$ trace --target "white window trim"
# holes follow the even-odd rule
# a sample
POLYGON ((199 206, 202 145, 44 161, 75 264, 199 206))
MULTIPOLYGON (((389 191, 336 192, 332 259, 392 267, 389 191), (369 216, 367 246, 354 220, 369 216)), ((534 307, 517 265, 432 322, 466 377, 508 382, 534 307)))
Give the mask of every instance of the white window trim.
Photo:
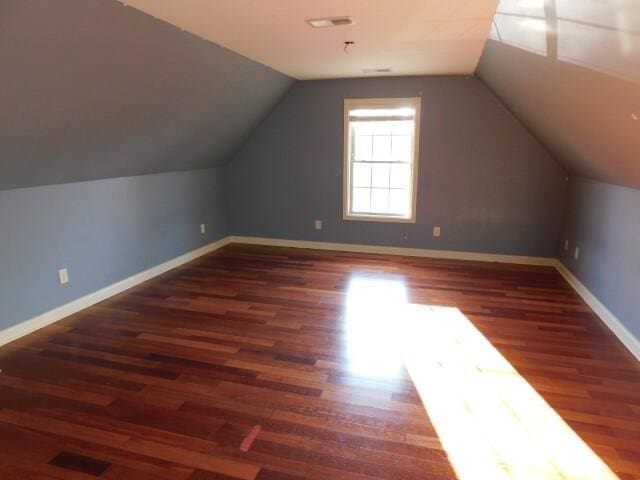
POLYGON ((421 97, 411 97, 407 98, 382 98, 360 99, 344 99, 344 154, 343 177, 343 220, 406 223, 416 223, 417 194, 418 186, 419 148, 421 112, 421 97), (414 155, 412 167, 413 182, 411 196, 411 217, 405 217, 385 215, 361 214, 354 214, 350 212, 350 178, 351 172, 349 126, 349 111, 357 107, 388 108, 399 108, 409 105, 415 108, 413 148, 414 155))

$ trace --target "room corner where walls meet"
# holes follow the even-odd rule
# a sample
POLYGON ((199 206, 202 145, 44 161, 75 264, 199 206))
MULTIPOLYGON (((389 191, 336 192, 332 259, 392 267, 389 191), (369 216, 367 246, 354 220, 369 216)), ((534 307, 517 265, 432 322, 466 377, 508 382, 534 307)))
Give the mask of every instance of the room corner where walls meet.
POLYGON ((296 82, 285 97, 251 135, 227 167, 231 231, 236 235, 305 240, 549 257, 556 255, 566 188, 566 172, 547 151, 479 80, 471 77, 400 77, 388 78, 305 81, 296 82), (345 98, 423 96, 417 223, 411 225, 342 221, 343 124, 343 102, 345 98), (441 226, 442 236, 434 239, 431 231, 435 225, 441 226), (319 218, 323 223, 322 231, 315 230, 314 223, 319 218))

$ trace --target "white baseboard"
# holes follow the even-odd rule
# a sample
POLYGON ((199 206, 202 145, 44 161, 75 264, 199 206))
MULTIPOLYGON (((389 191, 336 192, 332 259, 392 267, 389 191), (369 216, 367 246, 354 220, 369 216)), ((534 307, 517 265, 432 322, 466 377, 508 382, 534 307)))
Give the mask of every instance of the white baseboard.
POLYGON ((463 260, 531 265, 555 266, 555 259, 546 257, 531 257, 525 256, 492 254, 469 252, 399 247, 325 242, 279 239, 258 237, 232 236, 232 243, 242 243, 246 244, 324 250, 363 253, 410 256, 443 259, 463 260))
POLYGON ((559 272, 574 289, 578 294, 614 334, 637 359, 640 360, 640 340, 634 336, 614 314, 560 261, 556 258, 555 265, 559 272))
POLYGON ((91 306, 119 293, 179 266, 218 249, 230 243, 232 237, 226 237, 187 253, 113 284, 30 319, 1 331, 0 332, 0 346, 10 342, 91 306))

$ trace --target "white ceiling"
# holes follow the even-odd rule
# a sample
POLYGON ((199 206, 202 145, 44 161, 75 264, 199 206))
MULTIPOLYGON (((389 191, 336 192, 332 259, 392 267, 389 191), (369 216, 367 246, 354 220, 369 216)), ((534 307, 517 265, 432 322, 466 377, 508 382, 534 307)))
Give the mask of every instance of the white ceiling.
POLYGON ((125 0, 124 3, 270 67, 297 79, 339 78, 365 76, 362 69, 392 68, 390 75, 415 75, 470 74, 474 72, 489 32, 490 25, 495 12, 497 0, 179 0, 125 0), (305 19, 345 16, 351 16, 356 25, 319 29, 310 28, 305 19), (355 41, 348 54, 343 53, 344 41, 355 41))

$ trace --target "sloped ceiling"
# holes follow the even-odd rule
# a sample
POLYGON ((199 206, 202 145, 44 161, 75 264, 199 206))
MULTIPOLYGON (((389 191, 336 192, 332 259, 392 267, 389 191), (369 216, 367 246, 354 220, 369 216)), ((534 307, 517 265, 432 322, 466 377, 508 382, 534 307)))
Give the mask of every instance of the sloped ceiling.
POLYGON ((640 188, 640 2, 633 0, 500 0, 490 37, 476 73, 570 170, 580 175, 611 183, 640 188))
POLYGON ((205 168, 226 162, 255 125, 261 120, 293 82, 289 77, 112 0, 1 0, 0 5, 0 190, 4 189, 179 170, 205 168))

